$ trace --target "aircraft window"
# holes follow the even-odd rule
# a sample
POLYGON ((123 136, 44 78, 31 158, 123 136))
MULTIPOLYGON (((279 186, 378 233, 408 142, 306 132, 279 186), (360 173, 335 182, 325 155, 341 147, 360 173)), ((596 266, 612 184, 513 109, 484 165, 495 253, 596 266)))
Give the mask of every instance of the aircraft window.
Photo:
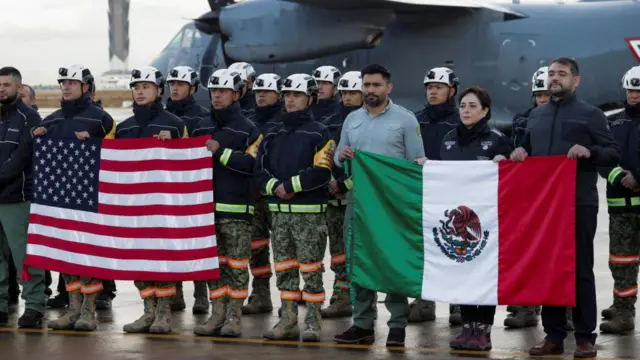
POLYGON ((202 49, 206 48, 208 44, 211 37, 210 35, 205 34, 201 32, 196 29, 194 33, 194 37, 192 47, 200 49, 202 49))
POLYGON ((194 35, 194 29, 190 27, 186 27, 183 32, 183 36, 181 44, 182 49, 183 48, 190 48, 191 46, 194 35))
POLYGON ((168 48, 179 48, 180 46, 181 41, 183 33, 183 32, 181 29, 170 42, 167 47, 168 48))

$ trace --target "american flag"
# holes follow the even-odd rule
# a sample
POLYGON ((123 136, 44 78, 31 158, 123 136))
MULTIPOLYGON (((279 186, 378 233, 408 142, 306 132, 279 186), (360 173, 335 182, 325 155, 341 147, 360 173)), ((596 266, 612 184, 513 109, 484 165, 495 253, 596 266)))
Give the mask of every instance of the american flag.
POLYGON ((30 212, 25 265, 76 275, 103 279, 162 281, 214 280, 219 278, 219 270, 214 213, 212 155, 205 147, 206 137, 161 141, 155 138, 106 140, 98 139, 83 140, 45 137, 35 139, 33 162, 34 196, 30 212))

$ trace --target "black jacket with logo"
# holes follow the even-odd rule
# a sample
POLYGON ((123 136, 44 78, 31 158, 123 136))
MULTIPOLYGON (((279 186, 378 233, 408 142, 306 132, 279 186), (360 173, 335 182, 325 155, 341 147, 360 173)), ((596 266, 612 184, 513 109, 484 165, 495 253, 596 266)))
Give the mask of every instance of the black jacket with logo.
POLYGON ((598 177, 597 166, 616 166, 619 159, 620 149, 609 128, 607 118, 601 110, 595 107, 577 99, 575 93, 559 100, 552 99, 547 103, 532 110, 527 121, 527 132, 521 146, 525 149, 530 156, 543 156, 566 155, 573 146, 578 144, 587 148, 591 154, 590 158, 578 160, 577 173, 576 206, 598 207, 598 198, 597 181, 598 177))
POLYGON ((449 161, 453 160, 457 161, 470 160, 492 160, 496 155, 501 155, 508 159, 513 149, 507 137, 497 130, 489 128, 488 119, 485 118, 469 129, 459 121, 455 129, 449 132, 443 139, 441 145, 440 156, 441 160, 449 161))
POLYGON ((329 197, 326 187, 331 178, 332 160, 327 153, 335 147, 335 143, 330 137, 328 129, 321 122, 314 121, 309 110, 283 113, 282 123, 269 131, 261 142, 255 167, 256 180, 262 192, 269 197, 270 211, 305 213, 318 213, 325 212, 329 197), (287 200, 276 197, 275 191, 282 183, 287 194, 294 194, 292 198, 287 200))
POLYGON ((226 218, 233 218, 251 220, 255 202, 253 182, 253 172, 258 149, 262 136, 255 125, 241 114, 240 104, 236 102, 228 108, 221 110, 212 109, 209 117, 202 120, 193 132, 191 137, 209 135, 221 145, 213 156, 214 196, 216 200, 216 216, 226 218))
MULTIPOLYGON (((352 112, 360 108, 362 106, 348 107, 341 103, 340 104, 335 113, 325 117, 322 121, 329 131, 330 137, 337 144, 339 144, 343 124, 347 116, 352 112)), ((346 173, 344 168, 334 166, 332 172, 332 178, 336 180, 341 194, 346 194, 353 186, 352 180, 346 173)), ((347 206, 347 199, 338 199, 334 197, 329 201, 330 205, 339 206, 347 206)))
POLYGON ((438 105, 426 105, 421 111, 414 113, 420 125, 422 140, 423 140, 425 155, 429 160, 440 160, 440 149, 444 136, 456 127, 460 121, 459 112, 453 100, 448 101, 450 102, 438 105))
POLYGON ((172 139, 183 138, 188 137, 187 128, 185 122, 178 117, 163 109, 161 99, 158 99, 149 106, 140 106, 134 103, 133 108, 134 115, 125 120, 117 125, 115 138, 143 138, 152 137, 164 130, 170 131, 172 139))
POLYGON ((19 98, 11 104, 0 105, 0 203, 16 203, 30 201, 32 197, 32 163, 33 145, 32 130, 40 125, 42 120, 37 112, 19 98))
POLYGON ((510 140, 514 148, 520 147, 526 135, 527 120, 531 112, 535 107, 533 107, 522 113, 516 114, 512 120, 512 124, 510 140))
POLYGON ((629 171, 636 181, 640 183, 640 105, 632 106, 627 104, 624 111, 619 112, 608 117, 609 122, 612 133, 620 148, 620 159, 617 166, 598 167, 598 172, 603 178, 607 180, 607 189, 608 213, 640 213, 640 192, 635 192, 624 187, 620 182, 626 175, 623 171, 629 171))
POLYGON ((169 98, 166 104, 166 110, 182 119, 186 124, 188 133, 191 134, 202 120, 209 117, 209 111, 203 107, 197 104, 193 96, 189 96, 184 99, 179 101, 173 101, 169 98))
POLYGON ((112 117, 104 110, 93 103, 90 93, 86 92, 78 100, 61 100, 61 108, 43 119, 42 124, 47 130, 47 134, 55 137, 72 138, 76 137, 75 132, 88 132, 91 138, 114 138, 116 125, 112 117))

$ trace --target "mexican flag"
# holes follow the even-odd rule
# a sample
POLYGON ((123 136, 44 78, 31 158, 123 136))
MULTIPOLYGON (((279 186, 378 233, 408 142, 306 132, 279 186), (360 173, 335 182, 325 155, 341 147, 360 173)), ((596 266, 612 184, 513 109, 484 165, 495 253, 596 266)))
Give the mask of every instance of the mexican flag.
POLYGON ((408 161, 357 151, 351 164, 354 184, 352 220, 348 234, 347 249, 351 280, 359 286, 373 290, 446 303, 476 305, 542 305, 575 306, 575 205, 576 161, 561 156, 527 158, 523 163, 482 161, 427 161, 424 166, 408 161))

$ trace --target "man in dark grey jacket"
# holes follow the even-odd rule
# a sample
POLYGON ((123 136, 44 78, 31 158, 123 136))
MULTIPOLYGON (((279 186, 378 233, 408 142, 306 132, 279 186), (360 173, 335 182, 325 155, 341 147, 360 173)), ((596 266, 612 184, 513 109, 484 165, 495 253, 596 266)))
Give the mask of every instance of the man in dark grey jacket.
MULTIPOLYGON (((601 110, 577 99, 575 92, 580 83, 579 68, 575 60, 568 58, 560 58, 553 61, 548 71, 548 80, 551 101, 533 110, 528 120, 525 137, 521 146, 512 152, 511 159, 515 161, 522 161, 528 156, 542 156, 565 155, 570 159, 576 159, 578 163, 576 181, 576 275, 577 279, 576 288, 577 303, 573 311, 577 348, 574 354, 574 358, 590 358, 598 355, 595 346, 597 315, 595 284, 593 268, 594 262, 594 240, 597 224, 598 202, 598 191, 596 186, 598 178, 597 166, 616 166, 619 159, 619 148, 608 126, 607 119, 601 110)), ((567 334, 564 326, 566 322, 565 308, 544 306, 542 312, 542 320, 546 336, 545 340, 530 350, 530 354, 538 356, 563 353, 564 349, 563 344, 567 334)))

